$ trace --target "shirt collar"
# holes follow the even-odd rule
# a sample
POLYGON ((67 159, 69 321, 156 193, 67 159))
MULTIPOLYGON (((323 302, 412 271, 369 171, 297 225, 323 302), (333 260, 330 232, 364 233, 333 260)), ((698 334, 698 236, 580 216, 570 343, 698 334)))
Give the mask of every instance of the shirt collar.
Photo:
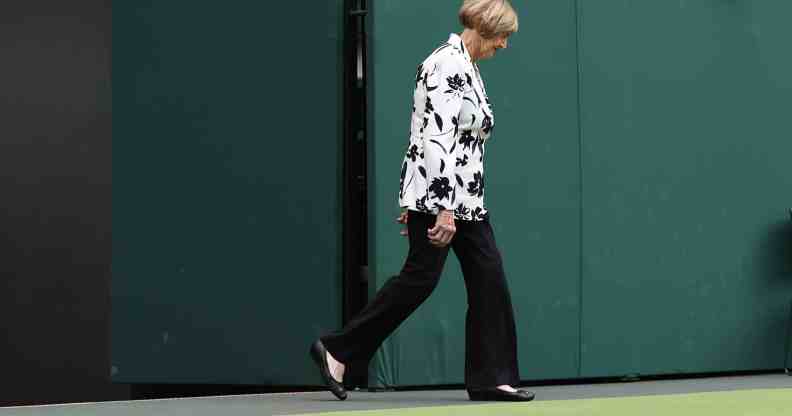
POLYGON ((449 36, 448 43, 454 47, 462 52, 465 58, 468 63, 472 64, 472 60, 467 49, 464 45, 464 43, 459 35, 455 33, 451 33, 449 36))

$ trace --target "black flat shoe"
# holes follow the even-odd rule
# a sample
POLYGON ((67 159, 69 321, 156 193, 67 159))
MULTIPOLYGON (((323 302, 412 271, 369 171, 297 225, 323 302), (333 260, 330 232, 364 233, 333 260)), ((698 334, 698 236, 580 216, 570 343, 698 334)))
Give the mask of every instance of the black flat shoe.
POLYGON ((468 394, 471 401, 499 401, 522 402, 527 402, 533 400, 535 397, 534 393, 524 390, 517 390, 517 392, 510 392, 495 388, 487 388, 489 389, 473 390, 468 390, 468 394))
POLYGON ((340 400, 345 400, 347 397, 347 393, 343 385, 333 378, 327 365, 327 352, 321 340, 318 340, 312 344, 310 351, 310 355, 318 367, 321 376, 324 382, 332 393, 340 400))

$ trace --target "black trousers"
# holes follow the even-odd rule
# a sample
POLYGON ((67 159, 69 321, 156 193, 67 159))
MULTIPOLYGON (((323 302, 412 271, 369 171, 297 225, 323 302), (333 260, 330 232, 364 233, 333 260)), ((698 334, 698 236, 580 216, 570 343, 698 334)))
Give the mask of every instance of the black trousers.
MULTIPOLYGON (((450 245, 460 262, 466 286, 468 306, 466 320, 465 384, 468 389, 492 387, 499 385, 518 385, 519 379, 516 346, 516 331, 511 301, 501 259, 489 220, 481 221, 456 221, 457 232, 450 245)), ((436 216, 410 211, 408 224, 409 252, 400 274, 388 280, 366 307, 343 328, 320 338, 328 350, 341 363, 371 359, 383 341, 415 310, 426 300, 437 285, 450 247, 438 248, 429 244, 427 230, 434 227, 436 216)))

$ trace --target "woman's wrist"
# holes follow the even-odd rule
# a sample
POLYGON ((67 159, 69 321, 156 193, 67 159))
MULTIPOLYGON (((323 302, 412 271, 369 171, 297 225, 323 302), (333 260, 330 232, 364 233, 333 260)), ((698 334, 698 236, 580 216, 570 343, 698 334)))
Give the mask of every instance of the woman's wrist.
POLYGON ((443 220, 449 222, 453 222, 454 218, 454 211, 450 210, 440 210, 437 216, 439 220, 443 220))

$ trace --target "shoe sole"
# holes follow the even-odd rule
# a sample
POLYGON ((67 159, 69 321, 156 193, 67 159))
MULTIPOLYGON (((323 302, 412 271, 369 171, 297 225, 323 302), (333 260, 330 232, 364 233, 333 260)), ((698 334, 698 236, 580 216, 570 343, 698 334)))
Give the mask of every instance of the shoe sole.
POLYGON ((508 397, 510 396, 492 396, 488 393, 474 392, 468 392, 469 399, 472 401, 490 401, 513 402, 527 402, 531 401, 536 397, 533 395, 526 398, 517 396, 508 397))

